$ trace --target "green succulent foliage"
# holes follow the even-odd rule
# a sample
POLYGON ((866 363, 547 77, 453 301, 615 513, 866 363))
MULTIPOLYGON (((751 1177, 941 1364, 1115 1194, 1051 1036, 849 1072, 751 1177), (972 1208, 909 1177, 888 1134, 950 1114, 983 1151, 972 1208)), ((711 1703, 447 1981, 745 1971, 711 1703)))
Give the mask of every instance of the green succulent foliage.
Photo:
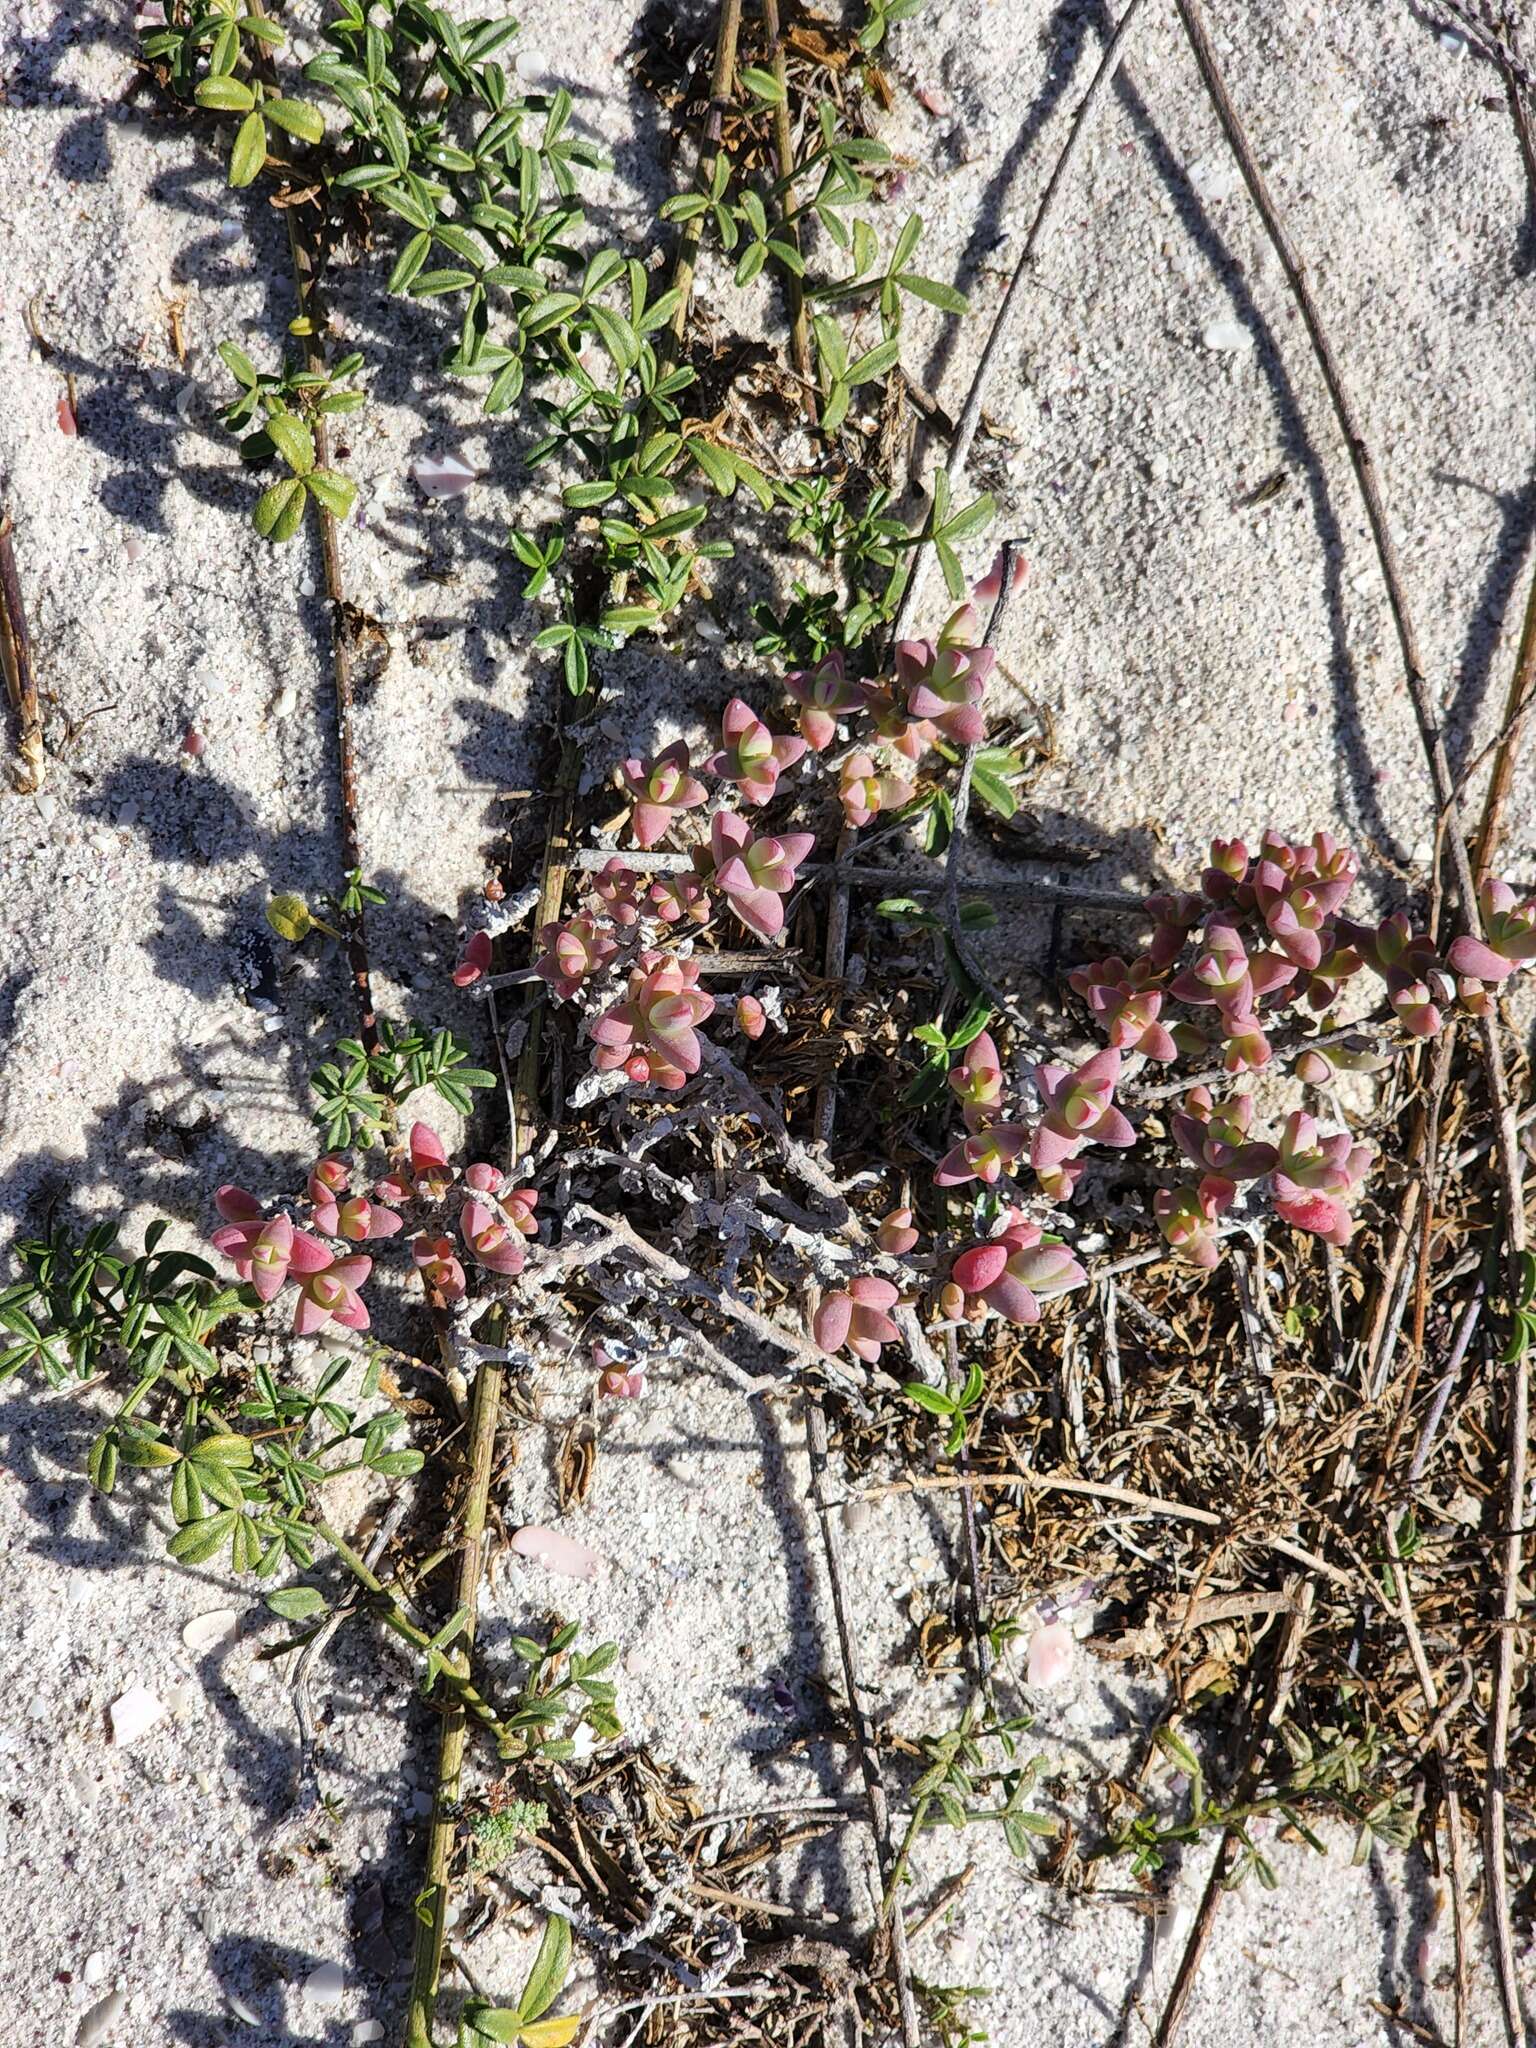
POLYGON ((882 46, 891 27, 914 17, 920 10, 924 0, 868 0, 864 20, 857 37, 859 47, 867 53, 872 53, 882 46))
POLYGON ((286 30, 264 16, 243 11, 237 0, 170 0, 164 25, 148 30, 141 43, 146 57, 163 66, 173 90, 207 110, 241 116, 230 157, 228 175, 230 186, 244 187, 254 183, 268 160, 272 126, 305 144, 318 145, 325 140, 324 116, 312 102, 275 93, 266 82, 266 60, 286 43, 286 30))
POLYGON ((364 403, 364 393, 344 383, 363 365, 361 353, 351 353, 326 370, 309 370, 301 365, 285 364, 280 373, 261 373, 236 343, 224 341, 218 351, 239 389, 236 397, 219 415, 222 425, 240 436, 241 461, 254 467, 278 459, 289 473, 262 491, 251 515, 257 532, 272 543, 283 543, 299 533, 310 501, 339 520, 347 518, 355 499, 355 484, 332 467, 317 465, 313 419, 354 411, 364 403))
MULTIPOLYGON (((24 1279, 0 1293, 0 1326, 10 1340, 0 1358, 0 1377, 35 1368, 53 1385, 102 1374, 130 1389, 90 1447, 86 1470, 95 1489, 111 1495, 126 1469, 165 1474, 175 1528, 166 1549, 179 1562, 199 1566, 227 1553, 233 1568, 268 1578, 287 1562, 306 1568, 315 1557, 314 1500, 318 1489, 358 1469, 398 1477, 420 1469, 421 1453, 393 1444, 405 1418, 391 1410, 366 1418, 339 1392, 356 1359, 332 1357, 311 1390, 281 1385, 266 1364, 228 1363, 217 1347, 218 1336, 233 1319, 260 1308, 251 1288, 221 1284, 211 1266, 197 1254, 161 1248, 168 1225, 159 1221, 146 1231, 143 1254, 131 1260, 115 1250, 115 1227, 101 1224, 77 1236, 63 1227, 18 1247, 24 1279)), ((278 1609, 293 1618, 318 1610, 313 1589, 297 1588, 278 1609)), ((362 1366, 359 1401, 376 1393, 377 1361, 362 1366)))
POLYGON ((16 1254, 25 1277, 0 1293, 0 1330, 8 1340, 0 1350, 0 1380, 26 1369, 40 1370, 52 1388, 95 1375, 108 1362, 123 1363, 151 1383, 164 1373, 209 1370, 215 1364, 207 1341, 219 1325, 254 1300, 244 1289, 221 1284, 213 1267, 201 1257, 181 1250, 160 1250, 169 1225, 162 1221, 149 1225, 140 1257, 129 1260, 116 1250, 117 1225, 103 1222, 76 1236, 59 1223, 47 1237, 22 1241, 16 1254))
POLYGON ((1536 1254, 1522 1252, 1519 1257, 1519 1273, 1515 1301, 1512 1308, 1510 1333, 1500 1358, 1502 1364, 1513 1364, 1536 1344, 1536 1254))
POLYGON ((530 1670, 511 1712, 504 1718, 504 1725, 522 1735, 533 1753, 549 1761, 568 1761, 575 1753, 575 1738, 550 1732, 569 1725, 573 1717, 601 1740, 612 1740, 623 1732, 616 1710, 616 1685, 604 1675, 618 1662, 618 1645, 608 1642, 585 1654, 573 1649, 580 1625, 572 1622, 556 1632, 546 1644, 530 1637, 513 1637, 511 1648, 530 1670))
POLYGON ((903 1386, 903 1394, 917 1406, 947 1424, 943 1447, 944 1455, 953 1459, 963 1449, 969 1429, 972 1411, 979 1406, 985 1391, 985 1382, 981 1367, 972 1361, 962 1386, 954 1389, 939 1388, 923 1382, 912 1382, 903 1386))
POLYGON ((319 1064, 310 1077, 315 1100, 313 1116, 328 1149, 376 1143, 387 1138, 396 1109, 416 1090, 430 1088, 456 1113, 467 1116, 473 1108, 474 1092, 495 1086, 496 1076, 488 1070, 469 1065, 470 1051, 446 1028, 433 1031, 381 1019, 378 1048, 370 1054, 358 1039, 339 1039, 333 1057, 319 1064))

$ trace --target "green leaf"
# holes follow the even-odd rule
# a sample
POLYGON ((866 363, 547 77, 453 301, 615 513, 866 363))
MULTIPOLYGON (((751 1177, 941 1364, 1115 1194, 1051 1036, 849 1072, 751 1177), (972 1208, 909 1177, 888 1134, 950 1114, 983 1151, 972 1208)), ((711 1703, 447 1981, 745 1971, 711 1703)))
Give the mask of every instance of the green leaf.
POLYGON ((734 467, 723 452, 712 444, 697 437, 690 437, 684 442, 685 449, 705 475, 717 494, 728 498, 733 494, 737 481, 734 467))
POLYGON ((194 1522, 177 1531, 167 1542, 168 1553, 180 1562, 193 1565, 205 1563, 218 1553, 234 1532, 237 1522, 244 1519, 235 1510, 225 1509, 215 1516, 194 1522))
POLYGON ((518 2009, 520 2021, 525 2025, 543 2013, 560 1993, 568 1974, 572 1944, 570 1923, 561 1916, 553 1915, 546 1923, 541 1945, 520 1997, 518 2009))
POLYGON ((771 71, 755 66, 746 66, 739 71, 738 75, 742 83, 759 99, 768 104, 776 106, 783 104, 786 96, 784 87, 771 71))
POLYGON ((280 411, 268 421, 267 432, 278 452, 296 475, 305 476, 313 469, 315 461, 314 440, 309 428, 296 414, 280 411))
POLYGON ((356 497, 356 486, 352 480, 331 469, 319 468, 312 471, 305 479, 307 489, 337 521, 345 521, 356 497))
POLYGON ((316 1588, 300 1585, 274 1591, 266 1596, 264 1605, 282 1618, 293 1621, 301 1621, 326 1610, 326 1601, 316 1588))
POLYGON ((261 494, 253 513, 253 521, 259 535, 276 543, 286 542, 296 534, 302 522, 306 497, 304 482, 301 478, 292 477, 275 484, 261 494))
POLYGON ((884 376, 899 359, 899 343, 894 337, 881 342, 854 361, 847 370, 846 381, 851 387, 884 376))
POLYGON ((200 81, 193 96, 199 105, 219 111, 246 112, 254 107, 255 97, 251 87, 239 80, 228 76, 211 76, 200 81))
POLYGON ((218 344, 217 352, 238 383, 248 390, 254 390, 258 382, 258 373, 248 356, 236 345, 228 340, 218 344))
POLYGON ((515 2044, 521 2039, 520 2014, 506 2008, 493 2008, 478 2001, 473 2001, 464 2007, 463 2018, 472 2033, 482 2039, 500 2043, 515 2044))
POLYGON ((957 314, 965 314, 969 310, 967 298, 951 286, 911 273, 896 274, 894 280, 903 291, 940 309, 957 314))
POLYGON ((431 250, 433 236, 422 229, 407 240, 389 276, 387 290, 392 294, 406 291, 421 271, 431 250))
POLYGON ((230 160, 228 180, 231 187, 242 188, 252 184, 263 168, 267 154, 267 133, 262 111, 254 109, 244 117, 237 134, 230 160))
POLYGON ((110 1494, 114 1489, 118 1466, 118 1447, 113 1433, 109 1430, 101 1433, 93 1441, 87 1463, 88 1476, 92 1485, 103 1494, 110 1494))
POLYGON ((310 103, 286 98, 272 98, 264 101, 264 111, 270 119, 302 141, 314 145, 321 143, 325 136, 325 120, 319 109, 310 103))
POLYGON ((935 1416, 947 1417, 954 1413, 955 1403, 947 1392, 920 1382, 906 1383, 902 1389, 903 1393, 917 1405, 935 1416))

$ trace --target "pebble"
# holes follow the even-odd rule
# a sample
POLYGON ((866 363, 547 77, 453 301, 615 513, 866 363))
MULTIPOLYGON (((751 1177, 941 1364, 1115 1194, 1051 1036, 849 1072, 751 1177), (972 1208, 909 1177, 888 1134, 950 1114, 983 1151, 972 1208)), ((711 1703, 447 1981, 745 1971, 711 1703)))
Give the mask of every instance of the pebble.
POLYGON ((1214 352, 1233 353, 1250 351, 1254 346, 1254 337, 1250 329, 1238 321, 1231 319, 1212 321, 1203 331, 1202 340, 1205 347, 1214 352))
POLYGON ((1227 153, 1223 152, 1200 158, 1189 167, 1189 176, 1196 192, 1204 199, 1215 202, 1225 200, 1236 193, 1241 183, 1241 174, 1227 153))
POLYGON ((144 554, 144 542, 137 534, 131 534, 123 541, 121 551, 124 559, 130 563, 138 562, 144 554))
POLYGON ((325 1962, 313 1971, 304 1982, 303 1995, 310 2003, 321 2006, 331 2006, 340 2002, 345 1988, 344 1974, 340 1966, 333 1962, 325 1962))
POLYGON ((419 489, 429 497, 446 499, 461 495, 475 481, 476 472, 473 466, 457 455, 418 458, 411 466, 411 474, 419 489))
POLYGON ((111 2034, 123 2017, 127 2004, 126 1994, 121 1990, 114 1990, 87 2010, 80 2020, 76 2036, 76 2048, 94 2048, 111 2034))
POLYGON ((133 1686, 112 1703, 109 1709, 113 1744, 125 1747, 137 1740, 166 1715, 166 1708, 159 1698, 142 1686, 133 1686))
POLYGON ((274 719, 283 720, 291 716, 297 705, 297 689, 292 683, 282 686, 272 704, 271 715, 274 719))
POLYGON ((518 77, 526 84, 536 84, 547 79, 551 75, 549 60, 542 51, 531 47, 522 49, 516 58, 514 67, 518 77))
POLYGON ((236 1631, 236 1611, 231 1608, 209 1608, 208 1614, 197 1614, 182 1629, 182 1641, 189 1651, 203 1651, 236 1631))
POLYGON ((597 1577, 601 1561, 595 1552, 559 1531, 539 1525, 531 1525, 518 1530, 511 1539, 511 1549, 563 1576, 589 1580, 597 1577))
POLYGON ((383 2039, 385 2030, 382 2024, 375 2019, 370 2018, 360 2022, 353 2027, 350 2038, 353 2048, 366 2048, 366 2044, 377 2042, 383 2039))
POLYGON ((100 1984, 106 1977, 108 1972, 108 1960, 104 1952, 96 1951, 87 1957, 82 1968, 82 1981, 88 1985, 100 1984))

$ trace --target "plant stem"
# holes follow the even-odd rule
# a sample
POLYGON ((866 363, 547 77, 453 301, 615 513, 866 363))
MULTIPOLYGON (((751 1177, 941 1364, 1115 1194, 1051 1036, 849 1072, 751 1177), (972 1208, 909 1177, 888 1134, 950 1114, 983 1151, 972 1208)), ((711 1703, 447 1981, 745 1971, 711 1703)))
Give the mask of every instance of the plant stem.
POLYGON ((28 629, 12 541, 13 522, 9 511, 0 511, 0 660, 17 725, 17 764, 12 773, 17 789, 24 795, 40 790, 46 773, 42 731, 28 629))
MULTIPOLYGON (((780 180, 788 180, 793 170, 793 147, 788 99, 787 72, 782 39, 778 0, 762 0, 763 27, 771 72, 779 88, 780 97, 773 109, 772 120, 775 161, 780 180)), ((786 267, 786 295, 789 314, 792 360, 804 387, 804 403, 812 424, 817 420, 818 404, 807 307, 802 276, 786 267)), ((787 190, 780 211, 781 234, 798 253, 801 246, 798 222, 792 211, 792 194, 787 190)))
MULTIPOLYGON (((361 870, 354 726, 355 701, 351 614, 345 596, 341 570, 337 521, 317 500, 324 582, 330 613, 341 808, 342 867, 346 871, 361 870)), ((301 208, 289 205, 283 209, 307 370, 325 371, 324 314, 320 301, 320 262, 318 250, 300 225, 301 208)), ((345 920, 348 961, 360 1014, 359 1038, 370 1055, 379 1048, 363 907, 361 903, 345 920)), ((329 422, 325 415, 316 413, 310 421, 318 468, 330 466, 329 422)), ((254 61, 269 83, 276 83, 269 52, 261 45, 254 61)), ((266 19, 264 0, 249 0, 249 13, 258 19, 266 19)))
MULTIPOLYGON (((407 2048, 432 2048, 434 2012, 441 1969, 450 1891, 449 1871, 456 1831, 453 1810, 458 1798, 468 1721, 467 1704, 457 1703, 443 1716, 434 1801, 423 1888, 417 1899, 416 1936, 406 2034, 407 2048)), ((454 1592, 454 1608, 467 1611, 467 1620, 452 1653, 452 1670, 468 1684, 482 1568, 483 1541, 504 1368, 500 1362, 486 1359, 477 1370, 470 1421, 469 1479, 454 1592)))
MULTIPOLYGON (((330 1524, 318 1523, 316 1531, 366 1589, 377 1598, 374 1611, 383 1624, 414 1649, 424 1653, 432 1646, 429 1632, 410 1619, 383 1581, 371 1569, 363 1558, 330 1524)), ((506 1728, 491 1706, 463 1673, 449 1666, 440 1673, 436 1683, 501 1742, 511 1739, 511 1731, 506 1728)))
MULTIPOLYGON (((724 117, 732 89, 742 12, 742 0, 722 0, 710 90, 711 98, 704 131, 705 147, 701 155, 698 178, 699 189, 710 190, 717 164, 724 117)), ((676 361, 688 316, 704 221, 710 217, 707 211, 684 224, 672 270, 670 287, 680 289, 681 294, 659 352, 663 372, 676 361)))

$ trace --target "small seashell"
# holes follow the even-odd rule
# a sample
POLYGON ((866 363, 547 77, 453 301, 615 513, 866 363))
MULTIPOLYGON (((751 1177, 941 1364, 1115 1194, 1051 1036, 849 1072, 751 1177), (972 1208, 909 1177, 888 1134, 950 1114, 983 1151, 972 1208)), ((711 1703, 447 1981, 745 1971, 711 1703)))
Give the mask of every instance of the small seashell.
POLYGON ((513 1550, 563 1576, 587 1580, 597 1578, 601 1561, 596 1553, 563 1533, 541 1525, 529 1525, 517 1531, 510 1541, 513 1550))
POLYGON ((850 1499, 844 1503, 841 1513, 842 1526, 849 1535, 859 1535, 869 1526, 873 1512, 868 1502, 856 1499, 850 1499))
POLYGON ((375 2043, 383 2039, 385 2031, 382 2023, 375 2019, 370 2018, 359 2022, 353 2027, 350 2038, 353 2048, 367 2048, 367 2044, 375 2043))
POLYGON ((108 1959, 103 1952, 97 1951, 91 1953, 86 1959, 82 1969, 82 1980, 85 1984, 93 1986, 103 1981, 108 1973, 108 1959))
MULTIPOLYGON (((181 753, 190 758, 200 758, 205 751, 206 742, 202 734, 193 727, 189 726, 184 733, 181 745, 181 753)), ((222 1610, 229 1613, 233 1624, 233 1610, 222 1610)), ((187 1642, 187 1636, 184 1630, 182 1639, 187 1642)), ((197 1647, 189 1643, 187 1647, 197 1647)))
POLYGON ((304 1980, 303 1995, 310 2003, 322 2006, 330 2006, 339 2003, 345 1990, 345 1978, 341 1967, 333 1962, 324 1962, 304 1980))
POLYGON ((225 1608, 207 1612, 188 1621, 182 1631, 182 1640, 185 1647, 195 1652, 203 1650, 224 1639, 235 1631, 237 1621, 236 1610, 225 1608))
POLYGON ((550 78, 551 74, 549 61, 543 52, 536 48, 530 47, 520 51, 515 60, 514 68, 519 79, 526 84, 537 84, 550 78))
POLYGON ((1255 345, 1252 331, 1235 319, 1223 319, 1211 322, 1204 330, 1202 336, 1203 345, 1212 352, 1235 353, 1251 351, 1255 345))
POLYGON ((1062 1684, 1071 1672, 1075 1655, 1075 1640, 1070 1628, 1064 1623, 1056 1622, 1035 1630, 1030 1639, 1027 1660, 1027 1682, 1031 1687, 1052 1688, 1062 1684))
POLYGON ((112 1703, 109 1709, 113 1743, 118 1746, 125 1746, 137 1740, 166 1715, 166 1709, 161 1700, 142 1686, 134 1685, 112 1703))
POLYGON ((58 399, 56 409, 57 424, 61 433, 68 437, 74 437, 79 432, 75 413, 67 394, 58 399))
POLYGON ((291 716, 297 705, 297 691, 295 686, 290 683, 282 686, 273 702, 271 714, 274 719, 282 720, 291 716))
POLYGON ((191 413, 201 394, 200 387, 196 381, 189 381, 178 390, 174 400, 174 404, 178 417, 183 424, 189 424, 191 413))
POLYGON ((121 550, 124 560, 130 563, 135 563, 141 559, 144 553, 144 542, 138 534, 131 534, 124 539, 121 550))
POLYGON ((114 1990, 87 2010, 80 2020, 76 2035, 76 2048, 97 2048, 115 2029, 122 2018, 127 2006, 126 1994, 121 1990, 114 1990))
POLYGON ((465 492, 476 479, 477 471, 460 456, 451 455, 418 458, 411 466, 411 474, 419 489, 427 496, 439 499, 453 498, 465 492))
POLYGON ((261 2024, 260 2017, 250 2004, 233 1993, 226 1993, 226 2002, 230 2011, 235 2017, 246 2025, 257 2026, 261 2024))

